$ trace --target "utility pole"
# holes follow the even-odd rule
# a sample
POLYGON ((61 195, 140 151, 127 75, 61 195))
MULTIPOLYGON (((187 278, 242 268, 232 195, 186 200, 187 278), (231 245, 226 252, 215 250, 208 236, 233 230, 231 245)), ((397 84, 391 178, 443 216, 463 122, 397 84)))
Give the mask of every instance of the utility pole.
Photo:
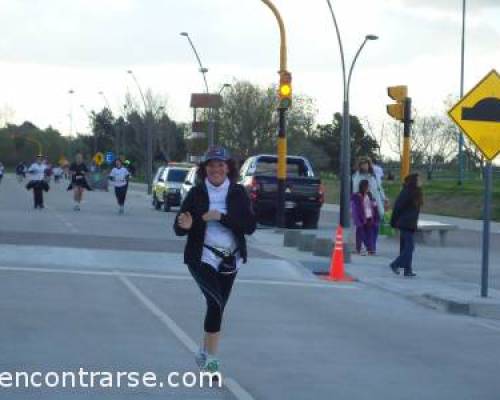
POLYGON ((394 104, 387 105, 387 113, 393 118, 404 123, 403 144, 403 153, 401 162, 400 175, 401 183, 409 175, 410 171, 411 149, 411 127, 413 122, 412 117, 412 100, 408 96, 408 91, 407 86, 400 85, 402 86, 394 86, 388 88, 388 96, 397 102, 394 104))
POLYGON ((277 150, 278 156, 278 168, 277 172, 278 184, 278 192, 276 209, 277 225, 280 229, 286 227, 285 214, 285 194, 287 170, 286 160, 287 156, 286 119, 286 112, 291 105, 292 94, 291 75, 287 68, 287 49, 285 28, 283 20, 278 10, 270 0, 261 0, 271 9, 277 20, 280 31, 280 83, 278 97, 279 95, 279 103, 278 107, 279 117, 278 142, 277 150))

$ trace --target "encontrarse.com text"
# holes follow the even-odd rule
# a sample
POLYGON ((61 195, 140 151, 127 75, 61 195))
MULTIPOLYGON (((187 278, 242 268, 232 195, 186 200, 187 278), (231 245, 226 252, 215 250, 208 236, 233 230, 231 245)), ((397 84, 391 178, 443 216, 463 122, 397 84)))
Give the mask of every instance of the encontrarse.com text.
POLYGON ((156 373, 152 372, 144 372, 144 373, 125 371, 115 371, 111 372, 99 371, 87 371, 81 368, 76 372, 72 371, 56 372, 52 371, 48 372, 0 372, 0 389, 43 388, 65 389, 66 388, 107 388, 111 389, 122 388, 186 388, 222 386, 222 377, 220 373, 213 373, 202 371, 196 373, 190 372, 181 373, 177 372, 169 372, 165 380, 160 379, 156 373))

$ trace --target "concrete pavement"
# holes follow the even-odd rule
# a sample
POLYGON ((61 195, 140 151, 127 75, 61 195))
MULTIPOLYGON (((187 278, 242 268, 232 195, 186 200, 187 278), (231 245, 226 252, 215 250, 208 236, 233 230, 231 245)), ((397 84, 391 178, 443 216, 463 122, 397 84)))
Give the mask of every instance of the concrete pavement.
MULTIPOLYGON (((369 283, 333 284, 320 281, 309 269, 306 261, 325 263, 327 259, 292 253, 279 245, 279 236, 269 229, 260 229, 248 242, 253 254, 240 273, 227 309, 220 352, 226 385, 222 389, 170 388, 70 389, 0 389, 0 399, 148 399, 165 398, 188 399, 338 399, 342 400, 403 399, 498 399, 500 385, 496 377, 500 358, 500 322, 436 312, 369 283)), ((126 370, 155 371, 162 377, 169 371, 194 371, 193 352, 201 335, 204 306, 202 296, 181 262, 184 239, 174 237, 171 228, 174 214, 153 211, 145 195, 131 190, 125 216, 118 216, 112 193, 88 192, 81 212, 72 212, 70 195, 61 188, 53 188, 47 197, 48 210, 32 211, 29 194, 13 180, 6 179, 0 187, 0 308, 2 319, 0 328, 0 371, 64 371, 84 367, 89 370, 126 370), (159 251, 163 240, 165 251, 159 251)), ((360 268, 373 268, 361 263, 360 268)))

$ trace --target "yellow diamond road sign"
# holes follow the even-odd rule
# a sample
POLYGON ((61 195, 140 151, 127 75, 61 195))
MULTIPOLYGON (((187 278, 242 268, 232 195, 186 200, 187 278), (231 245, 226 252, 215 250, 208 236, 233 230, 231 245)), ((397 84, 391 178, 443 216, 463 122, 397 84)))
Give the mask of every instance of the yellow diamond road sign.
POLYGON ((500 75, 493 69, 489 74, 470 91, 449 111, 449 115, 453 120, 469 138, 479 149, 488 160, 493 160, 500 152, 500 75))
POLYGON ((99 166, 104 162, 104 154, 101 152, 99 152, 94 155, 93 159, 96 165, 99 166))

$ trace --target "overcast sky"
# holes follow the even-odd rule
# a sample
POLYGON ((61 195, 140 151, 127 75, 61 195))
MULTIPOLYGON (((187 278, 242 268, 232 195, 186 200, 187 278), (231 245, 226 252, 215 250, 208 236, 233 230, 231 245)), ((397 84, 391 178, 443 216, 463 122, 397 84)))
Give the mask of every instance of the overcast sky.
MULTIPOLYGON (((177 120, 189 121, 191 115, 189 107, 190 93, 203 91, 203 82, 187 39, 178 35, 182 31, 189 32, 207 69, 209 86, 215 91, 222 83, 243 78, 264 86, 277 82, 279 65, 279 36, 276 22, 270 10, 259 0, 0 0, 0 108, 7 106, 15 111, 14 123, 29 120, 43 128, 50 124, 66 133, 70 130, 69 114, 72 102, 75 128, 82 133, 89 129, 81 103, 89 110, 102 108, 105 104, 98 92, 103 91, 117 114, 127 90, 138 96, 135 84, 125 71, 132 68, 143 89, 150 87, 157 93, 168 97, 168 113, 177 120), (71 103, 68 89, 75 91, 71 103)), ((354 72, 351 94, 352 113, 377 123, 385 118, 386 88, 391 85, 407 84, 415 106, 422 114, 443 112, 443 101, 449 94, 458 95, 460 79, 461 0, 332 0, 341 31, 346 57, 349 63, 366 34, 377 34, 381 40, 367 43, 354 72)), ((341 110, 342 98, 340 58, 333 25, 325 0, 274 0, 284 18, 288 35, 289 69, 293 73, 294 92, 310 95, 316 102, 319 122, 328 122, 334 112, 341 110)), ((500 70, 500 0, 468 0, 465 88, 469 89, 493 68, 500 70)))

